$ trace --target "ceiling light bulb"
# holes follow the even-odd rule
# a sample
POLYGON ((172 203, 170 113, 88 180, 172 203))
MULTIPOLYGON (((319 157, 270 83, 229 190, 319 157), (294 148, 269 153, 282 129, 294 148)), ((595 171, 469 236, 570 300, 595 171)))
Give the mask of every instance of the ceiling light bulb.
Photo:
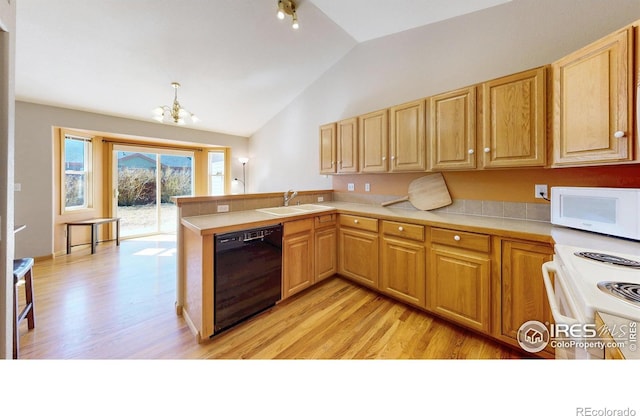
POLYGON ((283 20, 285 17, 285 15, 283 11, 281 10, 280 9, 277 13, 277 18, 281 20, 283 20))
POLYGON ((297 20, 297 19, 294 18, 292 24, 292 28, 296 30, 299 28, 299 24, 297 20))

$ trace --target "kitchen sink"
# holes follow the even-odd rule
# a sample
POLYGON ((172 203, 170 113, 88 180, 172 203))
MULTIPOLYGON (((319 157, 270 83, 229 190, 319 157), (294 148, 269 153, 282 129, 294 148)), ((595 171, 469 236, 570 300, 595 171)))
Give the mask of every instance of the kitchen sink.
POLYGON ((269 208, 256 209, 256 211, 273 215, 278 216, 283 216, 296 215, 315 212, 325 211, 333 209, 332 207, 320 205, 308 204, 301 204, 303 205, 275 207, 269 208))
POLYGON ((303 204, 301 205, 297 205, 291 208, 294 208, 308 212, 317 211, 321 211, 333 209, 332 207, 310 204, 303 204))

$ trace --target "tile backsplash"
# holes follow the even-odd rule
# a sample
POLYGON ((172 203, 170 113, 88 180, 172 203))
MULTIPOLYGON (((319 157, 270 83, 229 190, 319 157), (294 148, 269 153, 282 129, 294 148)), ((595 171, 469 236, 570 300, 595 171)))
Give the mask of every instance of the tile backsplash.
MULTIPOLYGON (((507 218, 536 221, 550 222, 550 203, 540 203, 509 202, 499 201, 491 201, 456 199, 451 205, 441 208, 433 210, 433 212, 441 212, 492 217, 507 218)), ((368 195, 339 192, 334 192, 334 200, 337 201, 370 204, 377 204, 399 198, 398 196, 380 195, 368 195)), ((414 210, 417 209, 409 202, 403 202, 392 205, 394 208, 398 208, 414 210)))

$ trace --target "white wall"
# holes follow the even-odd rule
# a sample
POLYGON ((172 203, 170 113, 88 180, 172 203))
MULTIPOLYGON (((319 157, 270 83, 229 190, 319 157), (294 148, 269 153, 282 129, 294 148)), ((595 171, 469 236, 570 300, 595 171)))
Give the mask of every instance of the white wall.
POLYGON ((248 152, 248 138, 160 124, 155 122, 145 122, 17 101, 16 106, 15 146, 15 183, 20 183, 22 190, 15 193, 15 223, 26 224, 27 228, 16 236, 16 256, 29 256, 34 257, 47 256, 53 254, 53 217, 54 213, 53 150, 52 130, 54 126, 161 139, 166 139, 215 145, 228 146, 232 148, 232 176, 242 176, 242 167, 237 160, 237 156, 246 156, 248 152))
POLYGON ((318 174, 319 146, 318 129, 320 125, 506 75, 549 63, 615 30, 640 18, 640 2, 635 0, 514 0, 509 3, 442 22, 363 43, 357 46, 286 108, 250 138, 250 151, 254 166, 249 179, 251 192, 281 191, 292 187, 296 189, 331 189, 331 179, 318 174))

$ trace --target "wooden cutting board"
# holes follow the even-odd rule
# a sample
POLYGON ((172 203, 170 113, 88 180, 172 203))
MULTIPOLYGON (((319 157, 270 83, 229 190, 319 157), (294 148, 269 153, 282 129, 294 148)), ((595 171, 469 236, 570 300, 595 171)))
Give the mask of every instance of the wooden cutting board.
POLYGON ((402 198, 381 203, 383 207, 408 200, 414 207, 420 210, 429 210, 438 208, 452 204, 452 201, 443 177, 441 173, 435 173, 414 180, 409 184, 408 195, 402 198))

